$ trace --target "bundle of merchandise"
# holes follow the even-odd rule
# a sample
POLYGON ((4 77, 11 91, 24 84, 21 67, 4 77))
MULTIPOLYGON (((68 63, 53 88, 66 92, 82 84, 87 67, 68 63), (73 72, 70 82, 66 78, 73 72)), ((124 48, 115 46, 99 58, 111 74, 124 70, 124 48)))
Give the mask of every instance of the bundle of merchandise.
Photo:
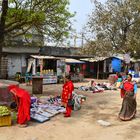
POLYGON ((48 120, 50 120, 50 118, 55 116, 56 115, 62 112, 65 112, 65 108, 63 107, 61 107, 61 100, 60 96, 52 97, 43 96, 39 98, 31 97, 32 104, 31 105, 31 118, 39 122, 44 122, 48 120))
POLYGON ((96 86, 91 86, 93 87, 89 86, 90 87, 85 86, 81 86, 77 88, 78 87, 74 88, 80 90, 85 91, 89 91, 93 93, 104 92, 102 91, 106 90, 98 85, 94 85, 96 86))
POLYGON ((72 93, 74 102, 73 109, 74 110, 76 111, 81 109, 81 105, 85 100, 86 102, 86 97, 83 95, 79 95, 75 92, 72 93))
POLYGON ((89 91, 93 93, 101 93, 106 90, 117 90, 117 87, 116 89, 115 84, 107 83, 103 82, 105 83, 98 83, 94 82, 94 85, 90 85, 90 83, 88 86, 84 86, 76 87, 74 88, 76 89, 84 91, 89 91))

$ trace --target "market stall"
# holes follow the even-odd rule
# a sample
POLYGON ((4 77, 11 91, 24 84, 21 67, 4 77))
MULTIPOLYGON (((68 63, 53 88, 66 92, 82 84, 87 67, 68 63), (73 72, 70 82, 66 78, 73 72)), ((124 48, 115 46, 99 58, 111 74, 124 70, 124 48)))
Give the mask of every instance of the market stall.
POLYGON ((75 59, 65 59, 66 67, 66 73, 67 73, 71 74, 72 78, 71 76, 72 81, 83 81, 84 76, 83 73, 84 70, 83 67, 85 63, 84 61, 80 61, 75 59))
POLYGON ((63 75, 64 71, 65 73, 65 67, 64 60, 62 57, 61 59, 56 57, 50 56, 43 56, 31 55, 31 57, 28 62, 28 64, 27 73, 31 72, 33 76, 39 76, 43 77, 43 84, 53 84, 58 82, 58 77, 63 75))

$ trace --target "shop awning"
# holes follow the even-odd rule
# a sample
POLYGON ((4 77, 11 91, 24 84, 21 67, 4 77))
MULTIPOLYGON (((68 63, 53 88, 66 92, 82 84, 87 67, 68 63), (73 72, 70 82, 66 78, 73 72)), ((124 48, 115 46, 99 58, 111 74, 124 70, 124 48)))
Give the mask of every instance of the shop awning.
POLYGON ((95 58, 91 58, 79 59, 84 61, 93 62, 102 61, 108 58, 109 57, 97 57, 95 58))
POLYGON ((75 59, 65 59, 66 64, 67 63, 71 63, 76 64, 74 63, 81 64, 86 63, 84 61, 80 61, 75 59))
POLYGON ((43 59, 58 59, 56 57, 52 56, 47 56, 35 55, 31 55, 32 58, 43 59))

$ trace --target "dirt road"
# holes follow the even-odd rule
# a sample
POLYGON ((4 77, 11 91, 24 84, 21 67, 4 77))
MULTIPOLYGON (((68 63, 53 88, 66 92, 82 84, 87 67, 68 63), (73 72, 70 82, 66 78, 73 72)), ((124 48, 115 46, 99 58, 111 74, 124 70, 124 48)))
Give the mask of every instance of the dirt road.
MULTIPOLYGON (((87 96, 87 101, 82 105, 82 109, 80 111, 74 112, 72 113, 72 117, 70 118, 64 118, 62 114, 59 115, 53 118, 49 121, 41 124, 40 123, 30 122, 30 123, 29 127, 25 128, 20 128, 16 125, 9 127, 0 127, 0 140, 140 140, 140 106, 139 104, 140 100, 140 96, 138 95, 137 99, 138 105, 137 110, 137 114, 136 119, 127 122, 123 122, 117 119, 117 116, 121 106, 122 99, 120 98, 119 91, 107 91, 102 93, 92 94, 94 93, 79 91, 77 90, 78 93, 83 94, 87 96), (97 121, 99 120, 103 120, 111 123, 111 125, 107 127, 103 126, 101 126, 97 121)), ((45 86, 44 87, 44 95, 47 94, 59 94, 61 93, 62 85, 47 85, 45 86)), ((78 84, 74 84, 77 86, 85 84, 86 83, 82 83, 78 84)), ((29 86, 28 88, 29 92, 31 89, 29 86)))

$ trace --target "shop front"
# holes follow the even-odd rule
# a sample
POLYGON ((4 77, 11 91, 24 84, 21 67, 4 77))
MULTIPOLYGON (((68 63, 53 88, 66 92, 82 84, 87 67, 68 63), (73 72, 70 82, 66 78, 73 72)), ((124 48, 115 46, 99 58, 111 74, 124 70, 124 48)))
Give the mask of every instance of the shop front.
POLYGON ((66 73, 71 74, 72 81, 83 81, 84 75, 84 66, 85 62, 74 59, 65 59, 66 67, 66 73))
POLYGON ((43 84, 53 84, 58 82, 58 76, 62 76, 65 70, 64 67, 64 60, 56 57, 50 56, 41 56, 31 55, 31 57, 28 62, 27 74, 28 73, 32 73, 32 76, 38 76, 43 77, 43 84))
POLYGON ((72 80, 76 82, 78 81, 82 81, 84 77, 85 69, 85 62, 74 59, 61 57, 47 56, 41 56, 31 55, 31 59, 30 57, 28 64, 27 73, 32 73, 33 76, 39 76, 43 77, 43 84, 51 84, 63 81, 63 76, 66 74, 71 74, 72 80))

